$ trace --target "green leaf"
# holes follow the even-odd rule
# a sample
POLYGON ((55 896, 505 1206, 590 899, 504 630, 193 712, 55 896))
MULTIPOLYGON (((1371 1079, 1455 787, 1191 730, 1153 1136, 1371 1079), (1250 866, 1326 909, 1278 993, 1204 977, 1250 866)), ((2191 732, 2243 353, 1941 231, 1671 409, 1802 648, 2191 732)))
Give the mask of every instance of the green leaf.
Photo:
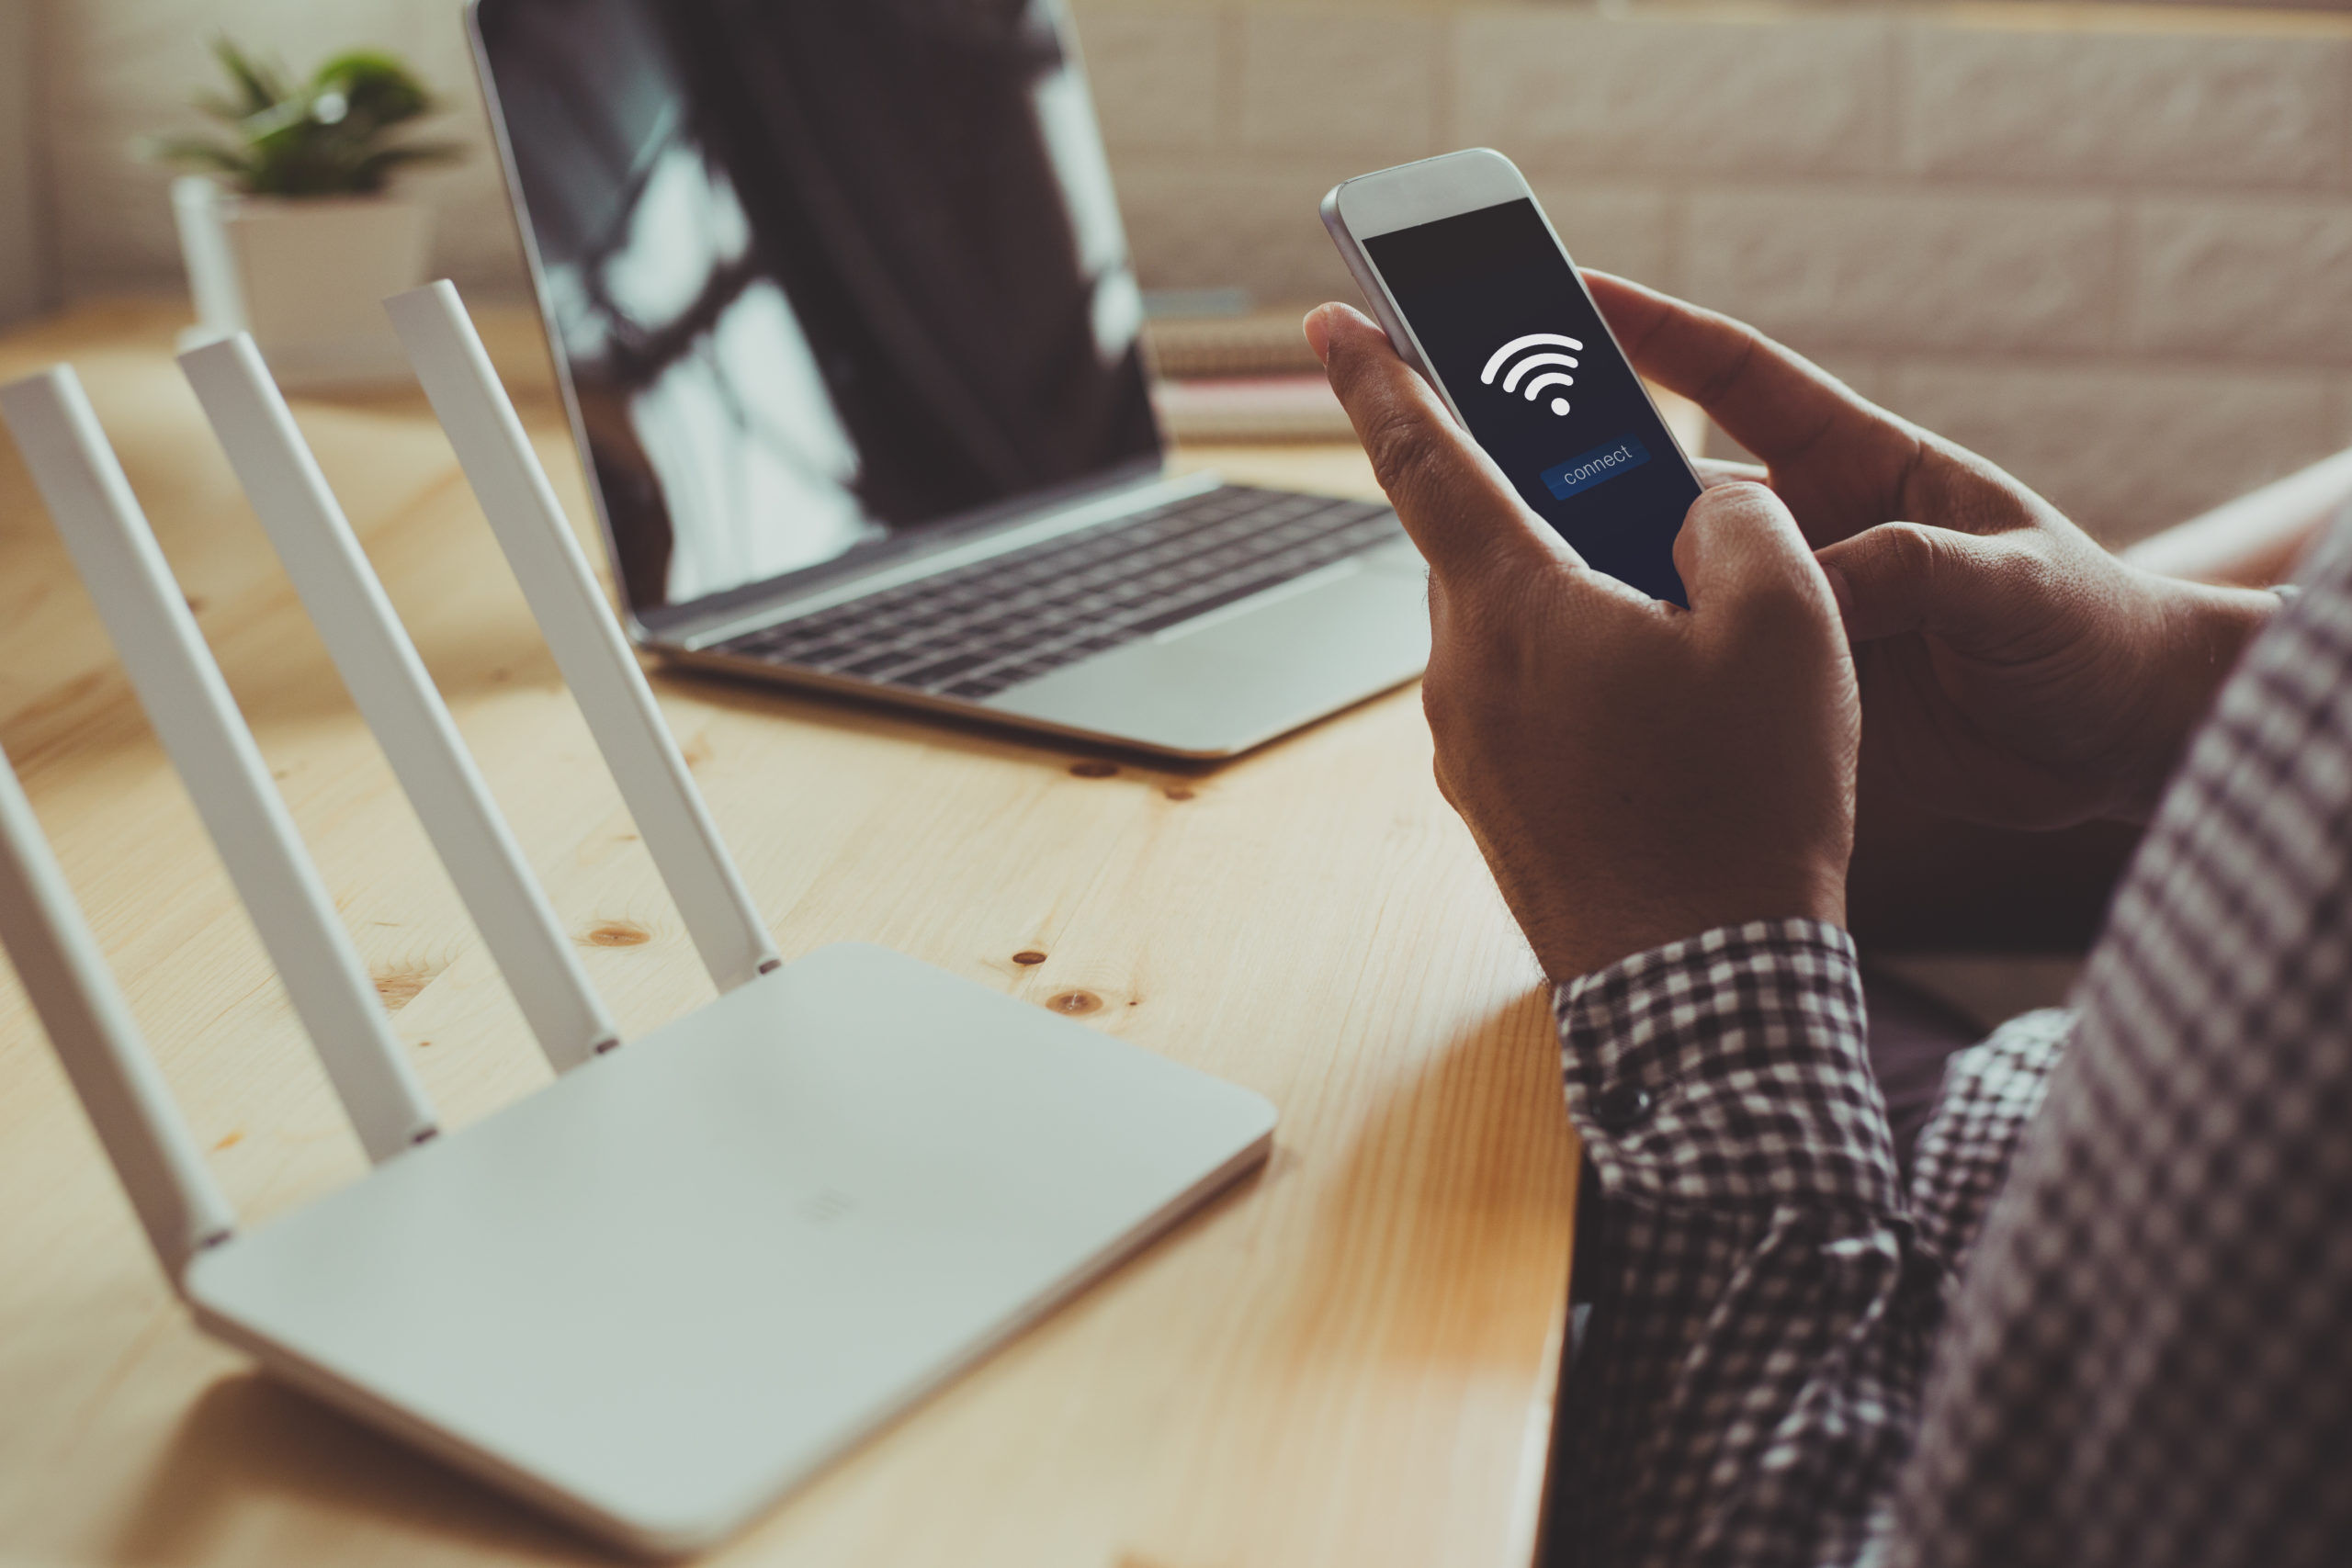
POLYGON ((217 58, 243 94, 246 104, 245 114, 265 110, 288 96, 288 86, 279 73, 268 65, 252 61, 224 34, 216 38, 213 48, 217 58))
POLYGON ((354 118, 363 118, 387 128, 431 111, 433 97, 398 59, 379 51, 359 51, 337 56, 322 66, 311 80, 312 94, 337 93, 345 98, 354 118))
POLYGON ((375 193, 401 167, 460 157, 466 149, 452 143, 386 144, 394 128, 434 110, 434 97, 399 58, 379 50, 350 50, 329 60, 299 86, 275 63, 257 61, 223 35, 212 46, 233 90, 231 95, 203 94, 196 101, 204 113, 232 125, 240 149, 184 140, 151 154, 161 159, 233 174, 254 194, 298 197, 375 193))

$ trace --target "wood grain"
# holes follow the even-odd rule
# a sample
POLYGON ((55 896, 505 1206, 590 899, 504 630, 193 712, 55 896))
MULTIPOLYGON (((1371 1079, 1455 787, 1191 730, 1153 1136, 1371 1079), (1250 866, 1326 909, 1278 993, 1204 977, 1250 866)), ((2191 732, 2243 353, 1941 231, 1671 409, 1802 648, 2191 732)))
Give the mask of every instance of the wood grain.
MULTIPOLYGON (((1427 734, 1410 690, 1372 702, 1232 765, 1171 770, 752 686, 662 675, 659 695, 786 956, 837 939, 877 941, 1267 1093, 1283 1111, 1277 1155, 1262 1174, 828 1473, 717 1559, 724 1562, 1145 1567, 1524 1563, 1531 1551, 1558 1355, 1576 1170, 1539 976, 1430 773, 1427 734)), ((597 1559, 520 1507, 267 1383, 196 1332, 167 1292, 11 975, 0 997, 0 1556, 73 1564, 426 1564, 597 1559)), ((219 866, 134 703, 12 448, 0 442, 0 733, 199 1138, 250 1225, 358 1177, 362 1163, 219 866)), ((451 1124, 471 1122, 546 1080, 517 1013, 295 602, 167 355, 172 310, 94 306, 0 340, 0 379, 64 358, 76 364, 418 1066, 451 1124)), ((627 1035, 707 1000, 709 988, 421 397, 305 399, 297 415, 627 1035)), ((587 514, 531 324, 496 321, 497 351, 575 521, 587 514)), ((1363 492, 1370 478, 1351 449, 1189 453, 1243 477, 1363 492)))

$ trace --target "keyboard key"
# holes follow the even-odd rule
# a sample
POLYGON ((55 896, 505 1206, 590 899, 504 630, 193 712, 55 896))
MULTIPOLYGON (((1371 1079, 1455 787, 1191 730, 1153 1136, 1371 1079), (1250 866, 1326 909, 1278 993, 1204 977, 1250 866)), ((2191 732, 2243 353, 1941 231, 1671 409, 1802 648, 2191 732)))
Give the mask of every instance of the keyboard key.
POLYGON ((909 662, 914 656, 910 649, 894 645, 853 660, 845 660, 831 667, 834 673, 875 677, 909 662))
POLYGON ((933 691, 955 678, 977 668, 986 661, 985 656, 978 653, 959 653, 895 671, 890 678, 892 683, 933 691))

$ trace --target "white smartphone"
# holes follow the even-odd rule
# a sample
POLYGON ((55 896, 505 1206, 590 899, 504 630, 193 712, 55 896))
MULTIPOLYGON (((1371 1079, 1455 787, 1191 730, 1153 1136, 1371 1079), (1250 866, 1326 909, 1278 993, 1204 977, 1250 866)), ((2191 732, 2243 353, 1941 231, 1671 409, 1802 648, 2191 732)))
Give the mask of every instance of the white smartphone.
POLYGON ((1523 176, 1500 152, 1476 148, 1359 176, 1336 186, 1321 203, 1323 220, 1397 353, 1430 382, 1462 424, 1503 469, 1526 501, 1591 565, 1659 599, 1688 604, 1671 547, 1702 483, 1621 350, 1523 176))

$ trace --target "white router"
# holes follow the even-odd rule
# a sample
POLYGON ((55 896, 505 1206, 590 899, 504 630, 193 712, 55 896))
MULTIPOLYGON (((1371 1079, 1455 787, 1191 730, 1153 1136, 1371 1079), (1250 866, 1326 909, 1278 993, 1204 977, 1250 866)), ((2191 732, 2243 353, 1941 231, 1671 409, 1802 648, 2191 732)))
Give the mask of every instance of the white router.
POLYGON ((1266 1100, 885 949, 844 943, 781 964, 453 288, 444 282, 389 301, 396 327, 721 997, 623 1049, 249 338, 199 347, 181 362, 345 682, 392 764, 558 1077, 548 1088, 463 1131, 443 1135, 77 381, 63 367, 0 389, 4 412, 149 714, 194 799, 375 1168, 361 1181, 258 1229, 243 1233, 179 1117, 9 767, 0 758, 0 933, 161 1261, 199 1323, 284 1380, 627 1550, 667 1556, 717 1541, 1264 1159, 1275 1117, 1266 1100))

